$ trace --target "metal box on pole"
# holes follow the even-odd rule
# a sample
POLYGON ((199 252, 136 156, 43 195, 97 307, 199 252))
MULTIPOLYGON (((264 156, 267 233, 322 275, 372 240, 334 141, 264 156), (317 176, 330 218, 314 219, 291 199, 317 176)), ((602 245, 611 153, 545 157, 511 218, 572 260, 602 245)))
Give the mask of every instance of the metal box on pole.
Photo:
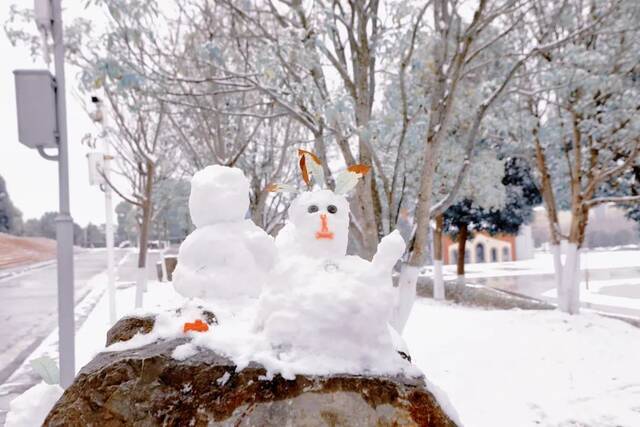
POLYGON ((103 174, 105 169, 104 164, 104 159, 105 155, 100 152, 92 152, 87 154, 88 161, 89 167, 89 182, 91 186, 105 184, 105 180, 103 174))
POLYGON ((55 77, 47 70, 14 70, 15 82, 18 125, 18 136, 20 142, 30 148, 53 148, 58 146, 58 132, 56 112, 56 92, 55 77))

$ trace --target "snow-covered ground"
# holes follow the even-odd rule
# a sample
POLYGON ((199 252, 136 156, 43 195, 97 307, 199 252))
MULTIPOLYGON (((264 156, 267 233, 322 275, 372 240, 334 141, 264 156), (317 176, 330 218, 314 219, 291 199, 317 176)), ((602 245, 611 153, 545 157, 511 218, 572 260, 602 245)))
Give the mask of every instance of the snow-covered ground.
POLYGON ((415 305, 404 336, 410 347, 414 360, 430 380, 445 391, 465 426, 594 426, 640 426, 640 330, 623 322, 591 314, 569 316, 556 311, 484 310, 419 299, 415 305))
MULTIPOLYGON (((581 302, 611 307, 616 307, 639 310, 640 312, 640 278, 634 279, 619 279, 592 281, 587 285, 584 281, 580 283, 580 298, 581 302), (627 297, 607 295, 608 291, 620 286, 637 289, 636 296, 631 298, 627 297)), ((557 298, 557 289, 551 289, 543 293, 544 297, 557 298)))
MULTIPOLYGON (((589 308, 613 314, 640 318, 640 251, 635 246, 631 247, 585 250, 581 255, 581 282, 580 297, 583 308, 589 308)), ((551 253, 538 251, 533 259, 510 262, 468 264, 465 266, 467 283, 476 283, 552 302, 557 299, 557 295, 553 269, 553 262, 551 253)), ((454 280, 456 276, 455 265, 446 265, 443 270, 445 280, 454 280)), ((422 269, 422 276, 428 277, 432 275, 431 266, 422 269)))
MULTIPOLYGON (((470 279, 476 278, 533 275, 554 274, 552 253, 537 251, 532 259, 508 262, 484 263, 470 263, 465 265, 465 276, 470 279)), ((623 268, 640 268, 640 250, 634 246, 629 248, 620 248, 620 250, 606 249, 584 250, 581 255, 581 270, 607 270, 623 268)), ((454 279, 456 275, 456 266, 452 264, 443 266, 444 279, 454 279)), ((431 275, 431 266, 423 268, 422 273, 426 275, 431 275)))
MULTIPOLYGON (((421 299, 416 302, 404 336, 408 343, 415 363, 424 371, 429 381, 445 392, 465 426, 560 426, 569 425, 601 427, 612 426, 640 426, 640 330, 620 321, 589 314, 570 316, 553 311, 493 311, 463 307, 421 299)), ((109 328, 107 294, 103 291, 101 298, 78 332, 76 354, 78 370, 104 348, 106 332, 109 328)), ((164 305, 177 297, 170 283, 150 282, 145 298, 145 310, 164 305)), ((117 293, 118 315, 133 311, 135 288, 119 288, 117 293)), ((56 331, 27 361, 45 354, 55 357, 56 331)))

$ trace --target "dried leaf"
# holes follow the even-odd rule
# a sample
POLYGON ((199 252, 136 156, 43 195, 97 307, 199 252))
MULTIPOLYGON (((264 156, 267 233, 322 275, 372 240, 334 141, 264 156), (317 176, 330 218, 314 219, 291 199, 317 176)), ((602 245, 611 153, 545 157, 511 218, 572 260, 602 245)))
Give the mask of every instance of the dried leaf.
POLYGON ((367 174, 371 167, 363 164, 354 164, 356 165, 349 166, 347 170, 363 176, 367 174))
POLYGON ((300 157, 300 166, 305 183, 309 186, 311 185, 311 181, 310 177, 313 177, 314 182, 320 186, 324 183, 324 173, 320 159, 313 153, 308 151, 299 149, 298 154, 300 157))
POLYGON ((302 177, 307 186, 310 186, 310 181, 308 171, 306 166, 306 162, 305 160, 306 156, 302 155, 299 162, 300 168, 301 169, 302 177))
POLYGON ((322 187, 324 183, 324 172, 322 166, 314 161, 308 161, 308 159, 306 163, 312 176, 314 181, 318 186, 322 187))
POLYGON ((318 156, 311 152, 306 150, 298 149, 298 155, 302 157, 302 156, 306 155, 305 154, 310 156, 316 164, 321 165, 321 162, 318 156))
POLYGON ((266 189, 267 192, 292 192, 294 193, 298 191, 295 187, 291 185, 285 184, 272 183, 267 186, 266 189))
POLYGON ((358 181, 362 176, 361 174, 348 170, 344 170, 336 176, 335 187, 335 194, 346 194, 357 185, 358 181))

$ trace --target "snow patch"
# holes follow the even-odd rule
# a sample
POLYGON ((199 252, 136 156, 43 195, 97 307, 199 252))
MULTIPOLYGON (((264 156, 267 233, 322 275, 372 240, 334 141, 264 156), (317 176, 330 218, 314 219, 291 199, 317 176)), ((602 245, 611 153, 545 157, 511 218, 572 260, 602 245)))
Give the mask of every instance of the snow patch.
MULTIPOLYGON (((473 426, 557 426, 561 425, 610 426, 640 426, 640 371, 637 366, 640 355, 640 330, 618 320, 605 318, 594 314, 568 315, 557 311, 489 310, 462 307, 448 303, 417 300, 404 336, 411 347, 414 362, 425 371, 430 381, 430 391, 434 385, 446 391, 451 403, 457 410, 461 424, 473 426)), ((437 398, 444 408, 448 405, 441 396, 437 398)))
POLYGON ((216 381, 219 386, 223 386, 227 383, 231 376, 229 372, 225 372, 221 377, 216 380, 216 381))
POLYGON ((177 360, 182 361, 198 353, 198 348, 191 343, 185 343, 175 348, 172 354, 172 358, 177 360))
POLYGON ((46 417, 53 406, 62 395, 64 391, 58 384, 49 385, 43 381, 29 389, 11 401, 9 412, 6 419, 5 427, 30 427, 42 425, 46 417))

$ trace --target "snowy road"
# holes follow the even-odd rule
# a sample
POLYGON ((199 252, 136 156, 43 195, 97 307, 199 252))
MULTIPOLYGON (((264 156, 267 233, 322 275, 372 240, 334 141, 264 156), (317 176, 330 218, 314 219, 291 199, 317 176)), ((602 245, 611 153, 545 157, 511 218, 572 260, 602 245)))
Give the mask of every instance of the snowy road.
MULTIPOLYGON (((55 262, 44 267, 0 280, 0 318, 4 327, 0 330, 0 383, 4 382, 36 345, 57 326, 56 312, 57 308, 56 267, 55 262)), ((75 298, 77 302, 90 290, 85 288, 89 278, 106 269, 106 256, 104 250, 93 250, 77 253, 75 257, 75 298)), ((124 251, 119 251, 116 256, 116 262, 124 256, 124 251)))
MULTIPOLYGON (((21 364, 24 360, 57 326, 56 265, 52 264, 0 280, 0 318, 4 327, 0 330, 0 387, 21 364)), ((106 254, 104 250, 88 250, 75 254, 75 296, 76 304, 91 291, 90 278, 106 270, 106 254)), ((118 265, 118 281, 133 281, 135 277, 136 257, 130 250, 116 250, 115 260, 118 265)), ((4 416, 13 393, 0 395, 0 426, 4 425, 4 416)), ((150 278, 155 278, 155 264, 159 257, 159 251, 150 251, 148 258, 148 272, 150 278)))

